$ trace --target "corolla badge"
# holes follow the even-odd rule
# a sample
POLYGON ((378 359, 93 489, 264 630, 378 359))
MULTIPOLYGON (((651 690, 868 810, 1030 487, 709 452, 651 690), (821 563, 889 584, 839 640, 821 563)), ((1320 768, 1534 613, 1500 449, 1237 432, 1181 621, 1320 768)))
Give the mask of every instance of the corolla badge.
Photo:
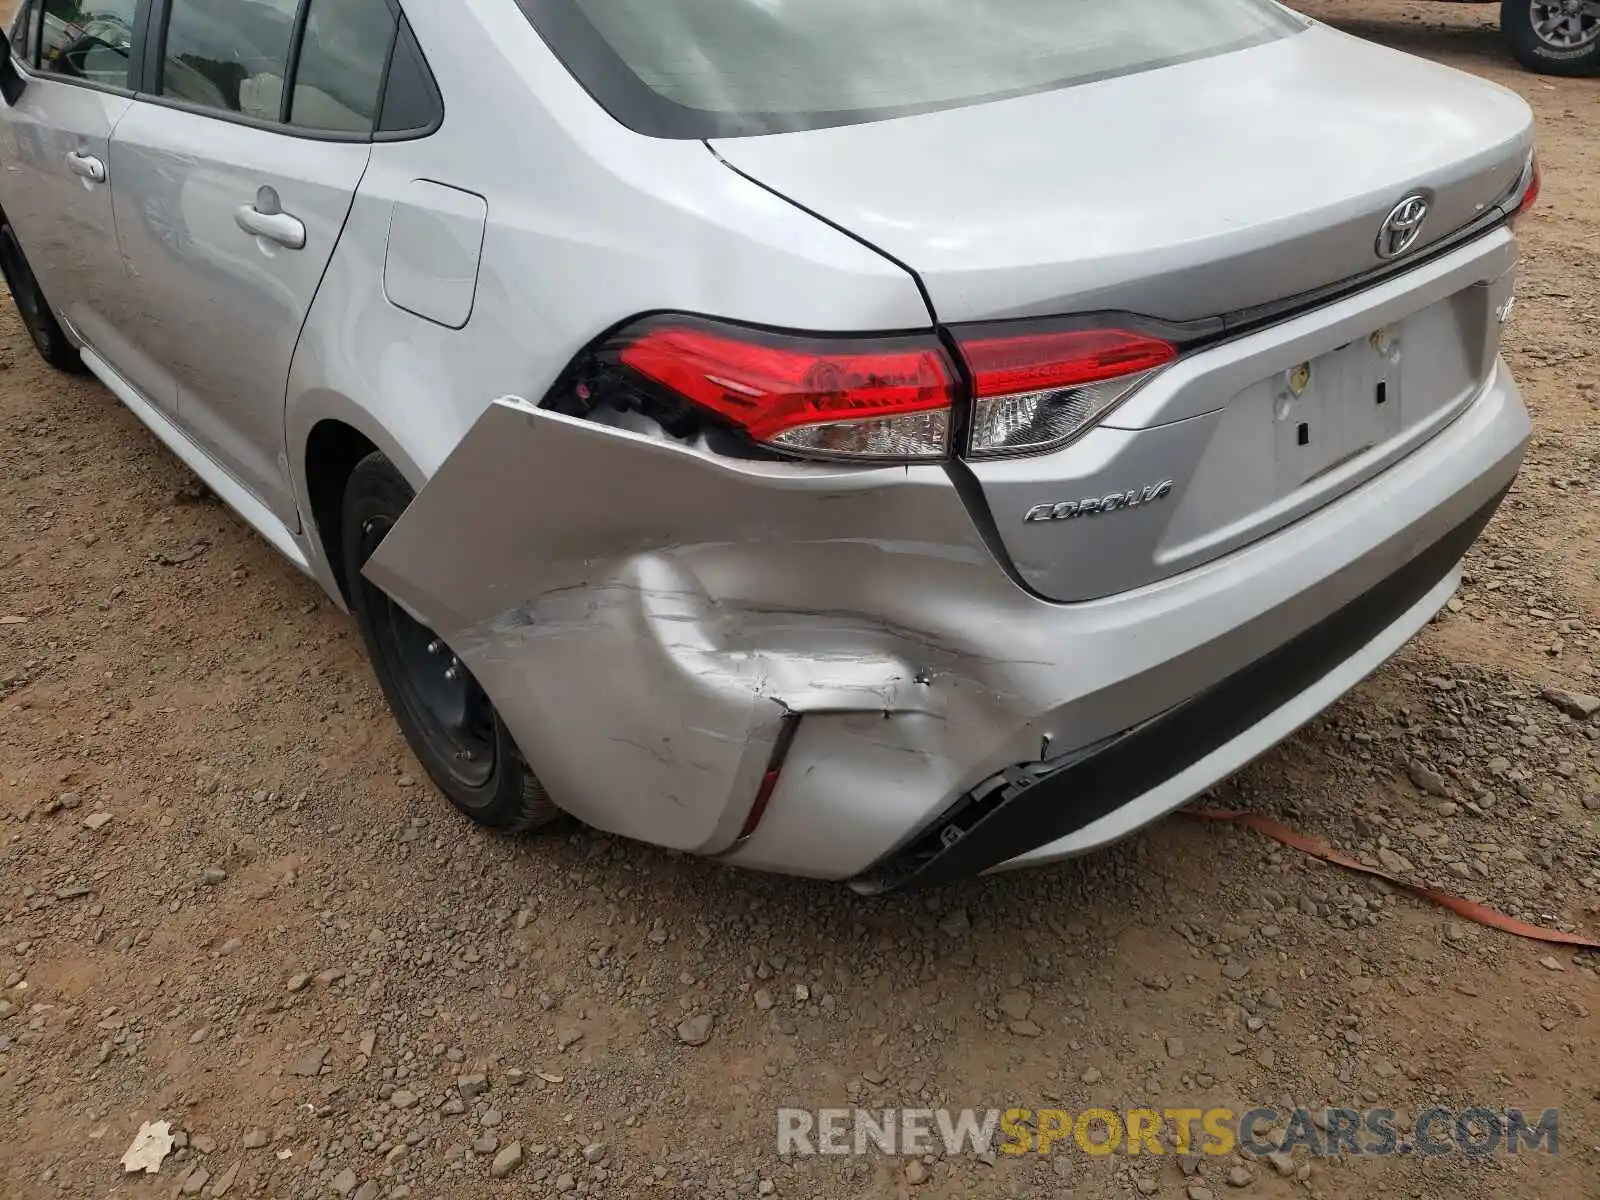
POLYGON ((1382 259, 1388 260, 1396 258, 1408 251, 1416 243, 1430 211, 1430 201, 1424 193, 1413 193, 1400 201, 1384 220, 1376 241, 1376 253, 1382 259))
POLYGON ((1029 509, 1024 518, 1025 523, 1059 521, 1099 515, 1138 507, 1164 499, 1172 493, 1174 481, 1166 480, 1154 485, 1080 500, 1038 504, 1029 509))

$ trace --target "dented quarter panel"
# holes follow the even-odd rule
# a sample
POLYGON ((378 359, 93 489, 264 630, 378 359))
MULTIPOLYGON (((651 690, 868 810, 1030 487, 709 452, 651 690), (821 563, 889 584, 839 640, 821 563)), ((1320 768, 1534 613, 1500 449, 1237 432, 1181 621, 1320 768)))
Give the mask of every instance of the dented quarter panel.
POLYGON ((1024 698, 1009 692, 999 663, 981 661, 961 627, 992 623, 991 600, 1017 591, 998 568, 941 467, 841 468, 717 460, 678 445, 568 419, 510 399, 496 403, 443 466, 367 566, 367 575, 437 630, 476 673, 554 797, 591 824, 678 848, 715 851, 730 844, 743 823, 785 714, 842 711, 917 713, 982 731, 1024 698))

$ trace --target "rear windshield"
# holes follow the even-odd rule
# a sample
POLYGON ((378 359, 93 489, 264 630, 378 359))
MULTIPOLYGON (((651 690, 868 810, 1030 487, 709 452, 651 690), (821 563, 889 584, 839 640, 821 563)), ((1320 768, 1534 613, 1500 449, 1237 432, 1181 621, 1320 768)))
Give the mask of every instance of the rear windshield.
POLYGON ((763 133, 857 123, 1052 89, 1190 60, 1268 41, 1304 27, 1304 22, 1268 0, 517 0, 550 46, 589 92, 618 119, 645 134, 688 138, 763 133))

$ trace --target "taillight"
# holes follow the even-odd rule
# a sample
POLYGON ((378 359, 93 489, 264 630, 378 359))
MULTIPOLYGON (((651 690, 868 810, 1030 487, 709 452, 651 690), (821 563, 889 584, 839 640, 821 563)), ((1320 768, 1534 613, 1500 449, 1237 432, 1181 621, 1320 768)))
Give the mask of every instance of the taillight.
POLYGON ((958 343, 971 372, 974 395, 969 451, 976 456, 1039 452, 1065 443, 1097 421, 1161 367, 1177 357, 1178 347, 1163 339, 1122 329, 1088 328, 1014 334, 958 336, 958 343))
POLYGON ((1530 154, 1527 164, 1517 186, 1520 193, 1510 219, 1515 224, 1533 208, 1539 197, 1541 186, 1541 174, 1536 156, 1530 154))
POLYGON ((726 421, 756 442, 806 456, 882 459, 935 459, 947 456, 957 376, 939 340, 931 334, 864 338, 817 338, 736 327, 698 318, 653 318, 621 332, 600 355, 726 421))
POLYGON ((951 351, 936 333, 824 336, 771 331, 693 316, 650 316, 623 327, 582 357, 545 403, 577 417, 601 410, 642 412, 671 436, 689 441, 705 435, 714 447, 735 454, 752 443, 790 457, 906 462, 947 459, 957 448, 975 456, 1025 454, 1061 446, 1088 428, 1180 352, 1175 343, 1145 332, 1049 322, 997 323, 953 329, 951 351), (951 445, 959 411, 970 427, 964 448, 951 445))

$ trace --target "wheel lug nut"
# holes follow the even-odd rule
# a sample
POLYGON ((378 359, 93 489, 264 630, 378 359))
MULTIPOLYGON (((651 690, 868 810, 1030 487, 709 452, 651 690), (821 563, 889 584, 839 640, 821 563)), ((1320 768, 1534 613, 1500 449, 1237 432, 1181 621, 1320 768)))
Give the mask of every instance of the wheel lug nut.
POLYGON ((459 679, 460 673, 458 666, 452 665, 445 670, 444 675, 447 680, 453 682, 459 679))
POLYGON ((435 639, 430 641, 426 648, 428 654, 433 655, 438 655, 444 648, 442 641, 435 639))

